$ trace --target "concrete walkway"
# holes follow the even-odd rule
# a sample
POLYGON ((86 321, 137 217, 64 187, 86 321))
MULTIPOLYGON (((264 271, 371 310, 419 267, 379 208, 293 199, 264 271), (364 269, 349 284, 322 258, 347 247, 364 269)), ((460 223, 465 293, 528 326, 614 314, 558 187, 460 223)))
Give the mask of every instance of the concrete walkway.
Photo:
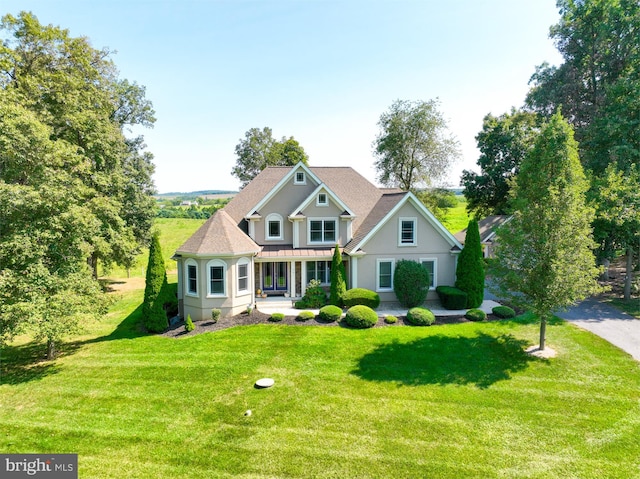
POLYGON ((640 320, 620 311, 613 307, 593 299, 588 299, 564 312, 559 312, 558 316, 574 324, 599 336, 628 353, 636 360, 640 362, 640 320))

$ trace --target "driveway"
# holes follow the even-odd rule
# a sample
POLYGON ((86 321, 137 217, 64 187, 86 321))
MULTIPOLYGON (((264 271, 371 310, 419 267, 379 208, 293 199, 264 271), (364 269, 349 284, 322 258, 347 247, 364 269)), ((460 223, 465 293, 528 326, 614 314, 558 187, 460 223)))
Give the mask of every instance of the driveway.
POLYGON ((628 353, 636 360, 640 362, 640 321, 631 316, 595 299, 588 299, 564 312, 560 312, 558 316, 574 324, 599 336, 628 353))

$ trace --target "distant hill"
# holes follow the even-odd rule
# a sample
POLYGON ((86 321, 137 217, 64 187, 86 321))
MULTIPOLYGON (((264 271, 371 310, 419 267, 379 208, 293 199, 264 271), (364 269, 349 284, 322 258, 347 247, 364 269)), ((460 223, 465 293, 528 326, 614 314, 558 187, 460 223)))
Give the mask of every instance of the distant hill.
POLYGON ((238 193, 237 191, 221 190, 200 190, 202 191, 184 192, 171 192, 153 195, 157 198, 167 199, 176 198, 191 198, 213 196, 222 196, 224 195, 233 196, 238 193))

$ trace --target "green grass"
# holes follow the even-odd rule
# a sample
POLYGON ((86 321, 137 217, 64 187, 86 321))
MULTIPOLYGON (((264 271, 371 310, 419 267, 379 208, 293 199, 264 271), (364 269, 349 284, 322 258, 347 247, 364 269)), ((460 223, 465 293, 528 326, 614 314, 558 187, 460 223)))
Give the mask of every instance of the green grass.
POLYGON ((610 298, 607 302, 618 309, 628 314, 640 319, 640 298, 634 297, 629 300, 625 300, 621 298, 610 298))
POLYGON ((396 327, 353 330, 336 327, 265 325, 242 327, 177 339, 143 335, 137 329, 141 291, 124 293, 110 316, 79 340, 65 346, 63 356, 55 362, 33 362, 39 351, 31 344, 16 345, 3 351, 0 397, 0 450, 6 453, 50 452, 79 454, 80 477, 102 478, 321 477, 428 477, 449 478, 480 477, 594 477, 623 478, 638 477, 640 462, 640 367, 631 358, 599 338, 559 321, 548 326, 548 344, 560 353, 553 361, 530 358, 522 348, 537 341, 538 327, 528 316, 511 321, 428 327, 396 327), (264 391, 253 388, 254 381, 263 377, 275 378, 275 386, 264 391))
POLYGON ((462 196, 457 196, 458 204, 457 206, 448 210, 445 218, 441 220, 443 224, 450 232, 454 234, 467 228, 468 223, 471 218, 467 213, 466 208, 466 199, 462 196))

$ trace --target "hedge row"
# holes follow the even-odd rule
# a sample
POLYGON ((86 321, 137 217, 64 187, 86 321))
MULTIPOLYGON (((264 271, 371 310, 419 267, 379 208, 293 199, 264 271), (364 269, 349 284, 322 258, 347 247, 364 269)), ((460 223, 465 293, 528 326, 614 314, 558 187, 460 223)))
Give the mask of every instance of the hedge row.
POLYGON ((439 286, 435 289, 438 295, 441 303, 444 308, 450 310, 457 310, 466 309, 467 299, 467 293, 457 288, 450 286, 439 286))

